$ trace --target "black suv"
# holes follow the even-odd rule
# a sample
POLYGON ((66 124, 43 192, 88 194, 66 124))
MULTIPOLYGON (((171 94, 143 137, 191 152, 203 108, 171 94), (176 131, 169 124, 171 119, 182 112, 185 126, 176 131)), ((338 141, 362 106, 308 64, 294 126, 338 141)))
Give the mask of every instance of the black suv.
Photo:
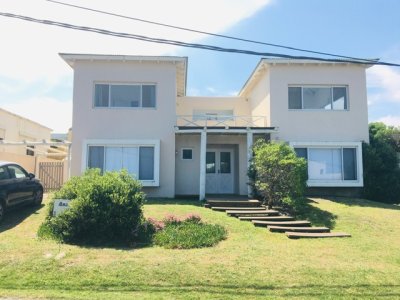
POLYGON ((28 173, 17 163, 0 161, 0 222, 1 222, 7 209, 29 203, 35 205, 40 205, 43 198, 43 185, 36 179, 34 174, 28 173))

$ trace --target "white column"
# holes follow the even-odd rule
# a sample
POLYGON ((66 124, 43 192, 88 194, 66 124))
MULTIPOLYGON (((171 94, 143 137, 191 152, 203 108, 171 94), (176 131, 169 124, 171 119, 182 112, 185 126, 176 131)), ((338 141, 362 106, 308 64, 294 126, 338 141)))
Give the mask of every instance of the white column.
POLYGON ((205 200, 206 177, 206 152, 207 138, 207 134, 206 130, 205 130, 201 132, 200 149, 200 183, 199 196, 199 200, 205 200))
MULTIPOLYGON (((247 132, 247 170, 249 169, 250 165, 250 161, 252 157, 253 153, 252 154, 253 138, 253 134, 250 130, 248 131, 247 132)), ((252 190, 249 184, 248 187, 248 197, 251 197, 252 195, 252 190)), ((251 178, 247 177, 249 183, 250 180, 250 179, 251 178)))

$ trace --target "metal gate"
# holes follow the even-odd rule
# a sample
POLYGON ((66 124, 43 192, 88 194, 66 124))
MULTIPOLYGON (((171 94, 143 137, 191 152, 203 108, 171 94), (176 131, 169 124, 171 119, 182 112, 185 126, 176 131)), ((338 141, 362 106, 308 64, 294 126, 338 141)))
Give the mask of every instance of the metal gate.
POLYGON ((44 188, 45 193, 46 192, 60 189, 63 183, 64 167, 64 163, 62 162, 40 162, 39 165, 39 178, 44 188))

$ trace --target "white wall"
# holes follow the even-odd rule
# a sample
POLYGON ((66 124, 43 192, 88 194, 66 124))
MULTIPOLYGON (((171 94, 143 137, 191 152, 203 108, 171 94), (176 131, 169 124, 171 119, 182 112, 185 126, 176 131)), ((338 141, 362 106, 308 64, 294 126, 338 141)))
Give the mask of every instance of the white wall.
POLYGON ((104 62, 98 61, 90 62, 76 61, 74 65, 74 81, 72 141, 72 164, 71 169, 72 175, 79 175, 84 167, 82 163, 82 141, 86 139, 131 139, 135 140, 152 139, 160 140, 160 186, 156 188, 145 188, 145 192, 152 196, 173 197, 175 193, 174 189, 175 173, 175 135, 174 128, 176 116, 175 112, 176 90, 176 67, 169 63, 143 62, 104 62), (93 100, 94 82, 151 83, 156 83, 156 108, 93 108, 93 100))
POLYGON ((260 126, 271 126, 270 107, 270 87, 269 70, 267 69, 256 81, 248 93, 248 97, 250 105, 250 111, 253 116, 266 116, 266 124, 260 126))
POLYGON ((270 118, 271 120, 271 126, 275 126, 279 127, 277 136, 280 140, 291 141, 368 141, 368 121, 365 68, 361 66, 351 65, 284 65, 278 64, 270 68, 271 110, 270 118), (288 85, 348 85, 348 92, 349 110, 288 110, 288 85))

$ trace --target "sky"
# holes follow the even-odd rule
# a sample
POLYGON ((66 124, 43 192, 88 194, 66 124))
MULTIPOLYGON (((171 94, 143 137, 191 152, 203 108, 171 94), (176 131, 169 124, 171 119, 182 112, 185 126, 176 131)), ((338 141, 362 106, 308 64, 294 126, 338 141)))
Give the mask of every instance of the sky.
MULTIPOLYGON (((59 0, 65 2, 138 18, 211 32, 300 48, 357 57, 375 58, 400 64, 400 1, 396 0, 209 0, 196 1, 170 0, 125 1, 121 0, 106 1, 99 0, 59 0)), ((57 133, 66 132, 72 125, 73 70, 59 57, 58 53, 83 53, 139 55, 168 55, 187 56, 189 60, 188 71, 187 94, 193 96, 228 96, 237 94, 261 57, 185 48, 107 36, 32 23, 0 16, 0 107, 52 128, 57 133)), ((196 43, 210 44, 223 47, 298 55, 305 53, 229 40, 142 23, 63 6, 43 0, 0 0, 0 12, 4 12, 109 30, 196 43)), ((367 69, 367 78, 369 122, 380 121, 392 126, 400 126, 400 67, 375 66, 367 69)))

